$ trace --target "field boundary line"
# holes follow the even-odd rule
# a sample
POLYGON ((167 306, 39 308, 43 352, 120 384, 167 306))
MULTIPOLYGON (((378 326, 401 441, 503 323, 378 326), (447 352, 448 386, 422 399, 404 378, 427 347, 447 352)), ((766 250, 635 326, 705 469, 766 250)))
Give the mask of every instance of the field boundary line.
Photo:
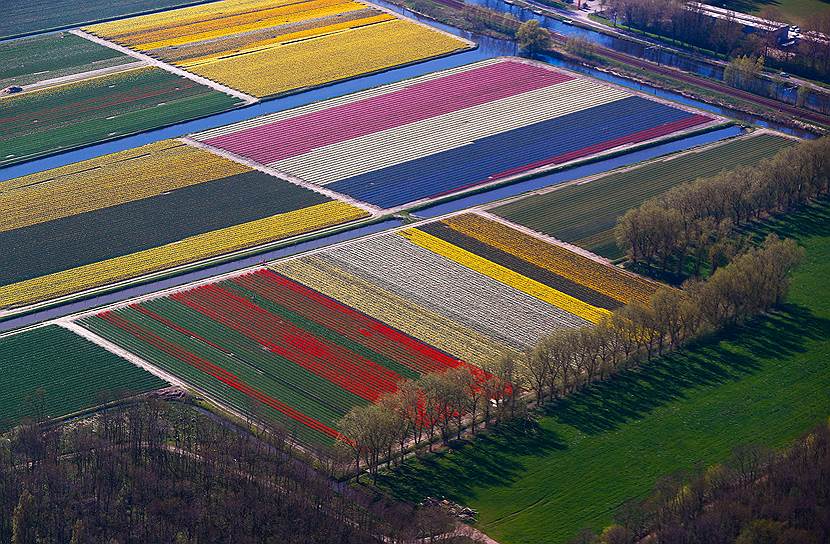
MULTIPOLYGON (((24 306, 0 310, 0 320, 9 319, 35 311, 45 310, 62 305, 77 302, 83 299, 114 292, 147 282, 167 279, 208 267, 232 262, 272 250, 282 249, 301 242, 315 240, 333 234, 370 224, 379 218, 358 218, 357 219, 317 230, 231 252, 168 268, 92 288, 24 306)), ((7 331, 2 334, 18 332, 30 328, 34 324, 7 331)), ((251 265, 238 270, 254 268, 262 265, 251 265)), ((46 322, 53 322, 63 318, 46 319, 46 322)), ((77 315, 77 311, 63 317, 77 315)), ((106 304, 100 307, 110 306, 106 304)))
POLYGON ((195 140, 188 136, 176 138, 183 143, 203 150, 240 164, 244 165, 300 187, 316 192, 335 200, 341 201, 368 212, 374 217, 389 214, 387 210, 372 205, 316 184, 310 183, 294 176, 290 176, 266 165, 200 141, 195 140))
POLYGON ((759 129, 716 141, 697 145, 687 149, 675 152, 671 152, 638 162, 574 179, 569 181, 544 187, 481 205, 479 209, 488 210, 520 201, 526 198, 543 195, 572 186, 586 184, 610 176, 624 173, 661 162, 668 162, 686 155, 710 150, 725 144, 753 137, 764 132, 778 136, 786 135, 767 129, 759 129))
POLYGON ((12 96, 19 96, 23 94, 55 88, 105 76, 117 74, 141 68, 147 66, 146 61, 134 59, 133 62, 97 69, 39 81, 23 86, 23 93, 16 95, 6 95, 7 97, 12 96))
POLYGON ((638 162, 574 179, 569 181, 540 188, 483 204, 476 208, 487 211, 528 198, 544 195, 558 190, 577 185, 583 185, 607 177, 624 173, 653 165, 658 163, 669 162, 691 154, 706 152, 728 144, 753 138, 758 136, 769 135, 796 141, 802 141, 797 137, 766 128, 758 128, 738 135, 711 142, 699 144, 687 149, 671 152, 638 162))
POLYGON ((113 354, 118 356, 136 366, 137 366, 172 385, 178 386, 186 389, 190 388, 187 384, 174 376, 137 356, 125 349, 87 329, 79 324, 67 319, 58 319, 55 324, 74 333, 79 336, 95 344, 113 354))
POLYGON ((548 243, 559 246, 572 252, 583 256, 604 265, 616 268, 611 261, 601 256, 580 247, 561 240, 552 236, 541 233, 522 225, 517 224, 496 215, 490 213, 483 209, 473 209, 473 213, 491 221, 497 222, 503 225, 548 243))
MULTIPOLYGON (((465 209, 456 211, 434 218, 430 218, 353 238, 290 255, 262 262, 257 264, 196 280, 180 285, 136 296, 117 302, 111 303, 70 314, 66 316, 52 320, 48 320, 44 323, 57 323, 65 321, 74 321, 95 315, 103 311, 116 310, 130 305, 168 296, 176 293, 193 289, 201 286, 215 283, 267 268, 274 264, 290 261, 314 255, 339 247, 384 236, 389 236, 405 230, 417 227, 469 212, 470 210, 465 209)), ((5 334, 12 334, 22 331, 14 330, 5 334)))
MULTIPOLYGON (((437 32, 467 44, 467 49, 474 49, 478 47, 477 43, 473 41, 424 22, 418 20, 389 8, 376 4, 368 0, 356 0, 360 3, 393 16, 397 19, 408 21, 432 31, 437 32)), ((401 9, 412 10, 404 7, 401 9)))
MULTIPOLYGON (((93 332, 79 324, 65 318, 60 318, 53 323, 62 327, 95 344, 113 354, 167 382, 182 389, 187 392, 195 392, 210 404, 243 422, 252 420, 251 415, 246 415, 217 398, 200 387, 191 384, 171 374, 142 358, 93 332)), ((302 453, 309 453, 308 449, 304 443, 289 437, 288 442, 302 453)), ((263 422, 254 419, 255 425, 267 431, 268 427, 263 422)))
POLYGON ((145 62, 149 65, 157 67, 169 72, 186 78, 215 90, 239 99, 243 101, 245 105, 249 105, 259 102, 259 98, 252 96, 219 83, 158 60, 148 55, 133 50, 79 29, 72 29, 70 33, 98 44, 120 52, 145 62))

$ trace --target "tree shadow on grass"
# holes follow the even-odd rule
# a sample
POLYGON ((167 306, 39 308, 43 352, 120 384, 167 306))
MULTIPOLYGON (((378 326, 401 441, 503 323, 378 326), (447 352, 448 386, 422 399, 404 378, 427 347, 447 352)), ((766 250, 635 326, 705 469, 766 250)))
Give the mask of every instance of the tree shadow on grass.
POLYGON ((389 491, 398 499, 418 501, 427 496, 445 496, 462 503, 476 497, 476 489, 508 485, 527 470, 520 456, 544 456, 567 447, 564 441, 555 433, 540 426, 535 421, 526 424, 512 423, 502 425, 491 432, 479 435, 472 443, 467 443, 461 447, 426 456, 420 459, 411 459, 391 474, 382 475, 379 479, 379 486, 389 491))
POLYGON ((546 414, 587 434, 597 434, 613 430, 630 421, 641 419, 654 410, 676 400, 684 398, 693 390, 737 381, 758 371, 765 360, 785 358, 805 351, 805 342, 830 337, 830 320, 816 316, 803 306, 787 305, 773 313, 696 342, 685 350, 647 363, 641 369, 626 371, 608 381, 594 384, 552 405, 546 410, 546 414))
MULTIPOLYGON (((641 419, 656 409, 686 397, 694 390, 738 381, 761 370, 766 361, 783 359, 804 352, 808 341, 830 338, 830 320, 816 316, 803 306, 787 305, 770 314, 699 341, 680 352, 656 360, 639 369, 626 371, 605 382, 596 383, 548 407, 544 413, 559 422, 591 435, 615 430, 625 423, 641 419)), ((398 499, 418 501, 427 496, 444 496, 463 503, 475 499, 481 490, 507 486, 525 474, 526 467, 522 461, 523 456, 544 456, 567 449, 568 445, 557 433, 534 423, 530 425, 508 424, 457 449, 409 461, 392 473, 381 476, 379 485, 398 499)))
POLYGON ((796 211, 785 214, 756 223, 752 223, 738 230, 743 234, 750 234, 758 241, 762 240, 769 234, 775 234, 782 238, 792 238, 797 240, 809 237, 823 237, 830 236, 830 199, 825 199, 805 206, 796 211))

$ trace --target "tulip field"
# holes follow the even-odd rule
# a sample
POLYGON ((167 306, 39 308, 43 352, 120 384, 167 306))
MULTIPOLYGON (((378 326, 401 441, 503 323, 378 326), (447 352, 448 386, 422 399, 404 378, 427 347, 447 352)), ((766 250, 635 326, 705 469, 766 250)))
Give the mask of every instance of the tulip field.
POLYGON ((79 324, 241 413, 270 416, 306 443, 329 443, 338 436, 337 423, 351 407, 377 401, 384 393, 396 390, 399 380, 465 364, 478 366, 506 354, 526 349, 543 335, 560 328, 594 323, 626 302, 643 299, 657 288, 655 283, 578 254, 481 215, 467 214, 343 244, 212 283, 199 285, 161 297, 142 300, 78 319, 79 324))
POLYGON ((439 31, 353 0, 222 0, 216 2, 91 26, 84 29, 92 34, 133 49, 246 93, 261 97, 284 94, 454 52, 470 47, 469 43, 439 31))
POLYGON ((18 424, 24 417, 36 417, 38 409, 43 409, 43 415, 51 418, 63 416, 129 395, 133 395, 165 387, 166 382, 68 330, 55 325, 49 325, 11 336, 0 337, 0 369, 4 377, 0 385, 0 432, 18 424))
POLYGON ((224 111, 239 105, 239 100, 230 96, 158 68, 145 66, 98 76, 3 97, 0 121, 0 167, 54 153, 175 123, 224 111))
POLYGON ((0 42, 0 89, 12 85, 25 86, 89 72, 95 72, 135 62, 134 58, 67 32, 60 32, 30 37, 12 41, 0 42))
POLYGON ((20 306, 274 241, 366 217, 368 212, 178 141, 168 140, 0 183, 0 207, 6 212, 0 219, 0 241, 4 257, 0 265, 0 307, 20 306))
POLYGON ((0 17, 0 38, 61 28, 156 10, 195 3, 199 0, 85 0, 81 2, 74 0, 12 0, 3 3, 3 17, 0 17))
POLYGON ((464 364, 460 360, 271 270, 264 269, 213 284, 209 284, 82 319, 81 324, 243 413, 256 412, 273 418, 306 443, 329 443, 338 436, 337 422, 352 407, 377 400, 383 394, 395 390, 400 380, 464 364))
POLYGON ((645 98, 616 87, 530 61, 499 57, 249 120, 196 134, 195 139, 270 167, 290 177, 317 184, 382 208, 393 209, 530 172, 541 170, 626 146, 660 138, 714 122, 711 117, 645 98))
POLYGON ((618 218, 628 210, 672 187, 741 166, 752 166, 793 144, 795 140, 768 133, 762 133, 678 156, 656 161, 622 172, 606 175, 586 183, 580 183, 525 197, 491 209, 492 213, 535 230, 587 249, 608 258, 615 259, 623 256, 615 241, 613 230, 618 218))

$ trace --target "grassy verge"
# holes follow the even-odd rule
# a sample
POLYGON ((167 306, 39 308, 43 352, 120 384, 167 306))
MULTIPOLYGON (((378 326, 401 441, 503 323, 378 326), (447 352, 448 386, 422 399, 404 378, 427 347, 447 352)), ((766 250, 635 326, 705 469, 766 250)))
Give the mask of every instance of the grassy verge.
POLYGON ((382 487, 398 498, 413 500, 429 495, 445 495, 480 510, 479 527, 503 544, 526 542, 566 542, 584 527, 598 528, 611 522, 616 509, 626 500, 647 494, 662 475, 700 463, 709 464, 723 460, 737 444, 753 442, 782 447, 830 414, 830 372, 826 364, 830 350, 830 293, 825 280, 830 273, 830 205, 810 209, 766 226, 765 230, 795 237, 807 248, 808 262, 797 272, 787 304, 777 312, 651 364, 647 368, 589 388, 552 407, 533 429, 508 428, 458 450, 419 461, 410 461, 399 472, 383 478, 382 487))

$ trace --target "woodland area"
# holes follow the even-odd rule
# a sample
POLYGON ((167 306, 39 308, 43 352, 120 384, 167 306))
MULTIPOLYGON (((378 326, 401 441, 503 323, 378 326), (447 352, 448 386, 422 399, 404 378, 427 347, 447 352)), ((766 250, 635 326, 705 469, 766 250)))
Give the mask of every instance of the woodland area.
POLYGON ((615 232, 618 243, 636 269, 677 281, 689 276, 696 277, 712 273, 740 252, 747 242, 740 234, 742 228, 763 218, 789 212, 809 202, 826 196, 830 190, 830 138, 802 142, 785 149, 754 167, 742 167, 675 187, 631 210, 620 218, 615 232))
POLYGON ((237 428, 180 403, 165 402, 153 399, 115 410, 102 412, 93 418, 59 426, 31 422, 0 438, 0 542, 15 544, 52 543, 89 544, 165 543, 188 544, 215 542, 252 543, 339 543, 403 542, 447 532, 453 525, 440 511, 393 502, 337 484, 326 473, 332 462, 324 456, 316 458, 317 470, 289 455, 286 437, 273 429, 267 433, 237 428))
POLYGON ((830 425, 824 424, 814 429, 786 451, 776 452, 757 446, 747 445, 736 448, 730 458, 721 464, 667 476, 658 483, 651 495, 644 500, 629 502, 621 508, 616 524, 608 527, 598 536, 584 534, 575 541, 582 544, 621 544, 670 542, 674 544, 820 544, 830 541, 830 425))

